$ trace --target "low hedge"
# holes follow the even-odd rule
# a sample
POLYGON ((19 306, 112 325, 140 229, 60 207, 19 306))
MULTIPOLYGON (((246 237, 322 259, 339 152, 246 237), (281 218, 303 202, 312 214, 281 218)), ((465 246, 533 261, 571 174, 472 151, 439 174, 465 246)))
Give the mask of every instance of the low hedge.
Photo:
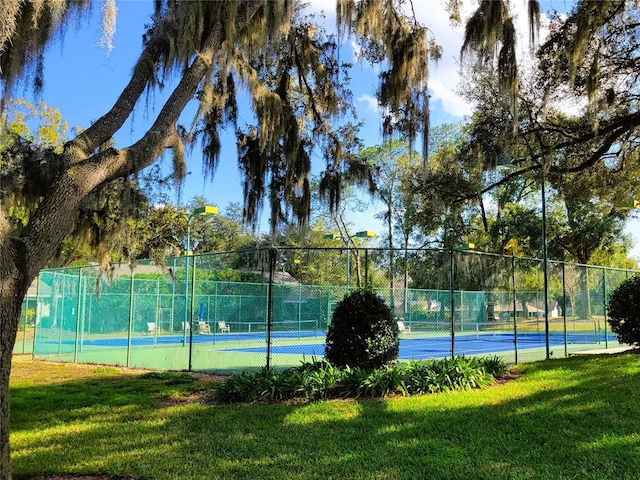
POLYGON ((305 363, 298 367, 286 369, 280 372, 264 368, 257 372, 246 372, 234 375, 216 385, 212 393, 214 402, 225 403, 267 401, 274 402, 295 399, 307 399, 311 400, 337 398, 382 397, 393 395, 410 395, 434 393, 487 387, 493 383, 495 377, 502 375, 507 371, 506 364, 498 357, 468 357, 460 356, 449 359, 414 361, 396 364, 371 371, 360 368, 337 367, 325 361, 305 363))

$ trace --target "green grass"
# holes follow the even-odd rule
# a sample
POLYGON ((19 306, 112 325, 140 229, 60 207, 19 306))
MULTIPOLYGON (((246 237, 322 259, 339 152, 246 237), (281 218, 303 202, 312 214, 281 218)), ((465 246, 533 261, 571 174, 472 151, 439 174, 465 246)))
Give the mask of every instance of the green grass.
POLYGON ((284 404, 209 405, 188 400, 211 388, 211 383, 183 374, 148 373, 105 367, 35 362, 16 356, 12 378, 12 458, 15 479, 44 474, 90 474, 103 473, 149 479, 535 479, 638 479, 640 470, 640 355, 627 354, 612 356, 574 357, 519 366, 523 376, 506 384, 483 390, 377 400, 347 400, 284 404))

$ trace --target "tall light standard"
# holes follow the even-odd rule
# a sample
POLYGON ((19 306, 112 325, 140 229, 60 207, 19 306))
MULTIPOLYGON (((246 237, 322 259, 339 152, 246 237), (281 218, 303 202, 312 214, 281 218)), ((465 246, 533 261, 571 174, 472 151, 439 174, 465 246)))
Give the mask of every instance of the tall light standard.
POLYGON ((366 230, 364 231, 356 232, 355 234, 347 237, 346 239, 340 235, 334 234, 326 234, 322 237, 325 239, 341 239, 345 244, 347 249, 346 270, 346 287, 349 291, 350 281, 350 243, 353 238, 373 238, 378 236, 372 231, 366 230))
POLYGON ((541 165, 541 196, 542 218, 542 236, 543 258, 543 293, 544 305, 545 335, 546 359, 550 359, 550 343, 549 320, 549 297, 548 274, 548 256, 547 235, 546 212, 546 197, 545 166, 543 162, 541 165))
POLYGON ((202 206, 193 210, 193 212, 187 216, 187 229, 186 244, 185 267, 185 304, 183 328, 183 342, 186 342, 186 332, 188 327, 190 334, 189 349, 189 372, 191 369, 191 352, 193 335, 192 314, 193 302, 188 303, 189 297, 189 267, 190 257, 192 253, 190 250, 190 225, 191 221, 195 216, 217 214, 218 212, 218 208, 213 206, 202 206))
MULTIPOLYGON (((547 230, 546 207, 546 182, 545 163, 544 162, 537 164, 541 172, 541 198, 542 220, 542 252, 543 256, 542 260, 543 280, 544 321, 545 329, 546 360, 550 358, 550 343, 549 320, 549 295, 548 272, 548 253, 547 230)), ((499 158, 497 164, 497 170, 513 170, 517 168, 516 164, 504 158, 499 158)))

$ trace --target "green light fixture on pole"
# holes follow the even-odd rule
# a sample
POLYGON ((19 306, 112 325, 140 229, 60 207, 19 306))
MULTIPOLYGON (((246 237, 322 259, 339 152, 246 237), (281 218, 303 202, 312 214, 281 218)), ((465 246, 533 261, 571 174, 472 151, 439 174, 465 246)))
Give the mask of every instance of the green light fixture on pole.
POLYGON ((323 235, 323 239, 341 239, 345 244, 347 249, 346 272, 346 287, 349 291, 350 281, 350 243, 353 238, 373 238, 378 236, 372 231, 366 230, 364 231, 356 232, 355 234, 347 237, 346 239, 340 235, 334 234, 327 234, 323 235))
POLYGON ((193 210, 191 214, 187 216, 187 230, 186 243, 185 266, 185 304, 183 328, 183 343, 186 343, 186 332, 189 328, 189 371, 191 370, 193 330, 192 317, 193 302, 189 302, 189 264, 192 253, 190 249, 190 225, 191 221, 195 216, 217 214, 218 212, 218 208, 213 206, 202 206, 193 210))

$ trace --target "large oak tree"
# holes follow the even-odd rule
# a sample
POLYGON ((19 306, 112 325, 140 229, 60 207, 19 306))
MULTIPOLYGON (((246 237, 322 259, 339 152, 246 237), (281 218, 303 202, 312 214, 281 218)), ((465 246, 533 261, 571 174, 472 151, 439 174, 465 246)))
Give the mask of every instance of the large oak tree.
MULTIPOLYGON (((311 148, 323 148, 328 165, 338 165, 348 153, 334 127, 351 110, 348 77, 339 60, 337 39, 325 33, 314 20, 301 14, 299 2, 292 0, 232 0, 228 1, 150 1, 155 10, 131 75, 110 110, 65 144, 60 153, 20 139, 14 149, 3 156, 0 172, 25 180, 9 183, 0 177, 0 457, 0 480, 11 479, 9 440, 9 376, 21 305, 29 284, 77 225, 80 212, 96 191, 134 175, 155 162, 169 148, 174 154, 177 175, 182 173, 184 142, 201 139, 207 171, 213 173, 218 163, 221 144, 220 128, 226 124, 235 125, 238 87, 249 92, 256 125, 237 128, 239 165, 244 175, 244 217, 254 221, 266 197, 272 212, 272 230, 279 219, 291 213, 303 222, 309 216, 309 184, 311 148), (150 128, 129 146, 114 146, 110 142, 144 98, 146 91, 172 85, 150 128), (178 128, 178 121, 189 103, 200 102, 191 130, 178 128), (29 206, 27 217, 20 223, 10 214, 9 204, 19 199, 29 206), (163 80, 176 77, 173 83, 163 80)), ((425 113, 428 58, 439 50, 427 37, 427 30, 401 11, 411 2, 400 0, 337 0, 337 15, 340 35, 354 35, 365 47, 365 60, 382 64, 377 98, 387 113, 384 130, 404 129, 411 138, 416 136, 425 113)), ((23 81, 37 88, 45 81, 42 68, 48 43, 90 12, 90 1, 41 0, 37 1, 5 0, 0 21, 0 64, 3 100, 23 81)), ((116 16, 116 0, 104 1, 104 42, 108 47, 116 16)), ((334 177, 328 188, 338 188, 341 180, 334 177)))

